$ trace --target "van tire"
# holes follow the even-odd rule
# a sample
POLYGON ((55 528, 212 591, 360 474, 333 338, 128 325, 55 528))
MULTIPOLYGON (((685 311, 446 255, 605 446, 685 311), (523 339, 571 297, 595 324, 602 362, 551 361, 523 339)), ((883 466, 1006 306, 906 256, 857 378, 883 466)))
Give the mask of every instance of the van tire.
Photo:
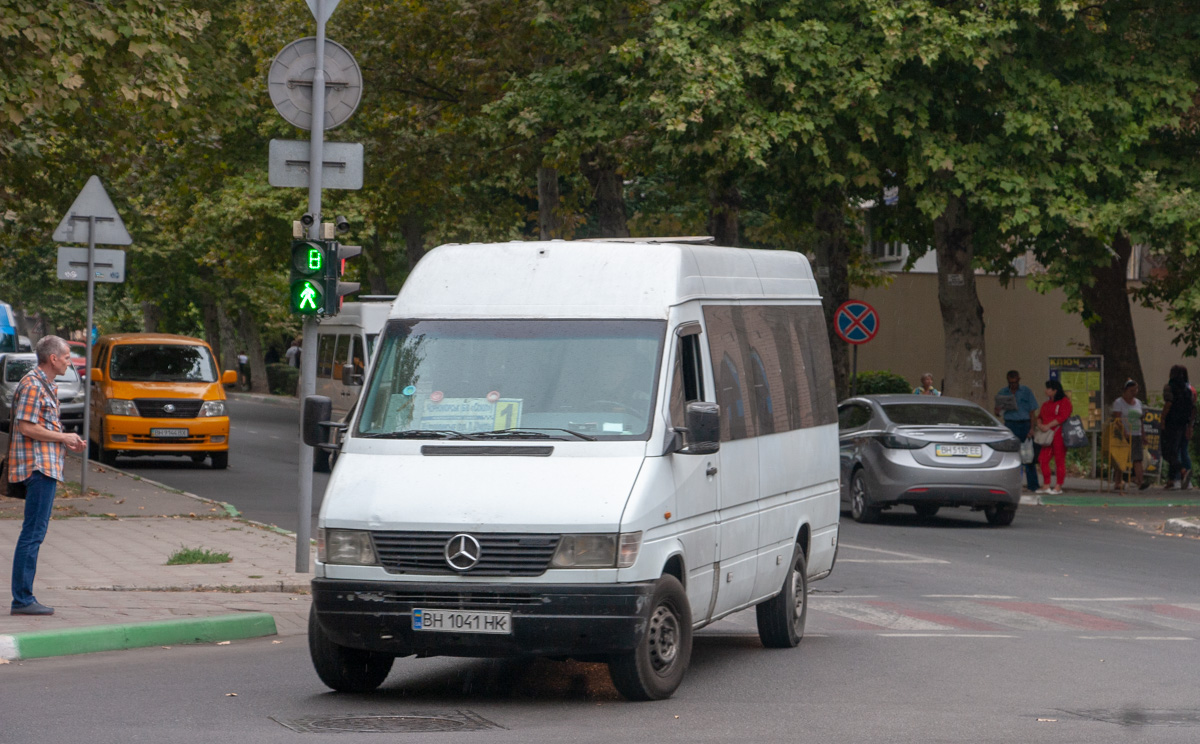
POLYGON ((802 640, 806 623, 807 607, 807 570, 805 556, 799 544, 794 546, 794 554, 781 591, 774 597, 756 605, 757 628, 761 642, 768 648, 793 648, 802 640))
POLYGON ((661 700, 670 697, 679 686, 690 661, 692 646, 692 617, 686 594, 678 579, 670 575, 664 575, 658 580, 651 598, 649 615, 645 632, 633 651, 611 655, 607 664, 614 687, 627 699, 633 701, 661 700))
POLYGON ((228 468, 229 454, 227 450, 222 452, 212 452, 210 455, 211 459, 212 469, 217 470, 224 470, 228 468))
POLYGON ((855 473, 851 482, 850 493, 851 515, 855 521, 862 523, 872 523, 877 521, 882 509, 870 505, 870 498, 861 469, 855 473))
POLYGON ((390 673, 395 657, 391 655, 344 647, 333 642, 325 633, 317 620, 315 610, 310 610, 308 632, 310 655, 317 675, 326 686, 338 692, 363 693, 373 691, 381 685, 390 673))

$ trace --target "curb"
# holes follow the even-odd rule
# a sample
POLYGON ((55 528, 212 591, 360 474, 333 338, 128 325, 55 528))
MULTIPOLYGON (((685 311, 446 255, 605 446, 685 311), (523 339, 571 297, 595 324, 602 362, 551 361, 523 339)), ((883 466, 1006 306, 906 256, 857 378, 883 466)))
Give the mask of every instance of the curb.
POLYGON ((199 618, 87 627, 0 635, 0 658, 11 661, 136 648, 160 645, 180 645, 245 639, 277 634, 274 617, 267 613, 242 613, 238 614, 199 618))
POLYGON ((1196 517, 1190 517, 1186 518, 1173 518, 1168 520, 1164 526, 1164 531, 1200 537, 1200 518, 1196 517))
POLYGON ((1041 504, 1046 506, 1111 507, 1158 507, 1181 506, 1200 506, 1200 498, 1192 497, 1164 496, 1132 496, 1119 494, 1109 496, 1095 495, 1067 495, 1045 496, 1040 497, 1041 504))
POLYGON ((282 396, 226 391, 226 397, 232 399, 249 401, 292 408, 299 410, 300 406, 300 400, 293 396, 282 396))

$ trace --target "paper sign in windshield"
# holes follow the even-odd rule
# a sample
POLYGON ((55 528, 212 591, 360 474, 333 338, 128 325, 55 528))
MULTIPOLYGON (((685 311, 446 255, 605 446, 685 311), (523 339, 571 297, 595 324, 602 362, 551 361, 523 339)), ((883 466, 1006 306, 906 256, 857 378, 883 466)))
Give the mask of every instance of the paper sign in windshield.
POLYGON ((483 432, 520 426, 523 399, 500 399, 493 403, 484 398, 452 398, 446 397, 437 402, 427 398, 419 402, 416 420, 414 428, 458 431, 465 433, 483 432))

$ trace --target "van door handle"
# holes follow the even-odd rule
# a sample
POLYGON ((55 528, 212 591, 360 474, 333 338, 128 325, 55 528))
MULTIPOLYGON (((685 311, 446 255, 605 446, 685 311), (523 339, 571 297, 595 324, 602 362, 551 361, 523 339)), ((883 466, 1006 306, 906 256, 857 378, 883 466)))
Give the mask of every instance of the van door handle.
POLYGON ((711 477, 715 475, 718 471, 717 467, 709 465, 706 470, 706 476, 711 477))

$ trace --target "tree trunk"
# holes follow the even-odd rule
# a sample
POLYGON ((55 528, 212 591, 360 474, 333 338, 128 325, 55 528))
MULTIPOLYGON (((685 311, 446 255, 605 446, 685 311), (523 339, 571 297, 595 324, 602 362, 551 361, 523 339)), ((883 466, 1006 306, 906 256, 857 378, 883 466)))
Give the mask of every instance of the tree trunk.
POLYGON ((827 197, 818 203, 813 216, 813 220, 817 235, 815 274, 822 301, 831 348, 837 398, 841 400, 850 395, 850 355, 852 351, 847 343, 841 340, 834 331, 834 318, 837 308, 849 298, 848 266, 850 245, 847 235, 844 217, 845 195, 839 190, 835 190, 827 197))
POLYGON ((978 297, 973 264, 973 233, 964 205, 959 197, 951 197, 943 214, 934 220, 934 242, 938 266, 938 295, 944 333, 944 394, 970 400, 987 409, 991 409, 987 385, 983 310, 978 297))
POLYGON ((409 211, 403 218, 401 224, 401 230, 405 243, 408 272, 412 271, 426 252, 424 222, 420 215, 409 211))
POLYGON ((1126 280, 1128 263, 1133 251, 1128 235, 1120 232, 1113 241, 1112 248, 1115 253, 1108 265, 1094 269, 1095 284, 1081 286, 1085 318, 1094 320, 1088 329, 1091 353, 1103 356, 1104 374, 1103 402, 1106 406, 1122 394, 1124 380, 1131 379, 1139 383, 1142 399, 1149 391, 1143 376, 1132 318, 1126 280))
POLYGON ((202 301, 202 323, 204 328, 205 338, 216 353, 220 345, 220 324, 218 321, 218 311, 215 301, 206 296, 202 301))
POLYGON ((627 222, 626 207, 623 194, 623 183, 613 159, 597 150, 581 158, 581 172, 589 182, 592 188, 597 220, 598 237, 607 238, 621 238, 630 237, 627 222))
POLYGON ((266 367, 261 338, 260 326, 248 311, 239 314, 239 328, 245 351, 249 359, 250 387, 251 392, 267 394, 269 390, 266 367))
POLYGON ((385 250, 377 228, 363 247, 366 259, 364 271, 366 281, 370 289, 370 294, 377 295, 389 295, 385 270, 387 263, 385 250))
POLYGON ((539 223, 540 240, 547 240, 561 238, 561 225, 559 220, 560 206, 559 188, 557 170, 553 168, 539 167, 537 172, 538 186, 539 223))
POLYGON ((159 328, 159 323, 161 319, 161 311, 157 302, 143 301, 140 303, 143 319, 143 328, 145 333, 157 333, 159 328))
POLYGON ((720 246, 736 247, 740 245, 739 238, 739 226, 738 222, 740 207, 742 201, 740 191, 731 181, 723 179, 721 184, 710 190, 710 210, 709 227, 716 244, 720 246))
POLYGON ((236 335, 233 323, 228 311, 229 301, 225 300, 218 303, 217 310, 218 334, 218 342, 214 345, 210 339, 210 345, 214 347, 214 351, 217 356, 221 370, 237 370, 237 360, 236 335))

